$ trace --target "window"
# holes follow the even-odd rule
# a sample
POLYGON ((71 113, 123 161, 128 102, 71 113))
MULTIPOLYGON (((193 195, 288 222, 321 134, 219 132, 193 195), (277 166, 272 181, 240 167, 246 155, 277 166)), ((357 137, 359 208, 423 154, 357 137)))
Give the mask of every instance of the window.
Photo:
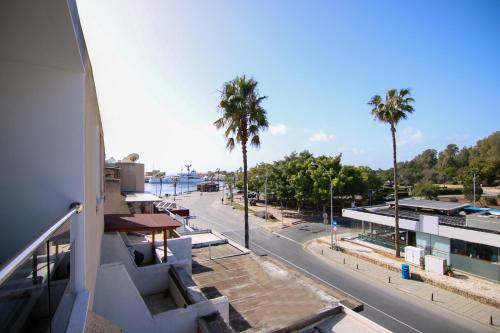
POLYGON ((470 258, 488 261, 494 263, 498 262, 498 256, 499 248, 491 246, 482 244, 472 243, 460 240, 451 239, 450 245, 451 249, 451 253, 461 255, 467 256, 470 258))

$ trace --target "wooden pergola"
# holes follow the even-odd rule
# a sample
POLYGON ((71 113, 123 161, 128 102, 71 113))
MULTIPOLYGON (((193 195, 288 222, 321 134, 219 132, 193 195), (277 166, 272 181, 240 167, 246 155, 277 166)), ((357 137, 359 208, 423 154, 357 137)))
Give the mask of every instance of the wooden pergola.
POLYGON ((155 232, 162 231, 164 244, 163 248, 164 252, 164 262, 167 262, 167 231, 176 229, 182 225, 167 214, 108 214, 104 216, 105 232, 152 232, 152 249, 153 261, 155 257, 155 232))

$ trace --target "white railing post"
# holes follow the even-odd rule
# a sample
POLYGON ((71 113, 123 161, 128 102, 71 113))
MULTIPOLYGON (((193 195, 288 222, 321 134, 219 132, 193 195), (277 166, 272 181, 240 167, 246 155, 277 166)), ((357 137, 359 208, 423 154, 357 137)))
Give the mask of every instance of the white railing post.
POLYGON ((71 291, 77 293, 86 289, 85 279, 86 280, 85 241, 85 220, 84 211, 71 216, 70 225, 71 258, 70 269, 70 281, 71 291))

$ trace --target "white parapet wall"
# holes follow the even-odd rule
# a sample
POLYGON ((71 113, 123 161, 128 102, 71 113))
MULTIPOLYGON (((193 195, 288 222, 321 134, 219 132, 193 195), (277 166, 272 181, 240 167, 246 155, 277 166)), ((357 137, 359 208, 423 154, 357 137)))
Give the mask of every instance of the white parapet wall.
MULTIPOLYGON (((193 303, 189 304, 184 300, 177 299, 182 297, 174 282, 170 283, 169 290, 176 303, 180 304, 180 307, 152 315, 141 294, 132 280, 123 264, 119 263, 102 264, 98 273, 94 305, 94 312, 115 323, 126 333, 158 332, 175 333, 179 332, 192 333, 198 333, 198 318, 204 316, 218 312, 226 322, 229 322, 229 303, 227 297, 223 296, 210 300, 206 299, 200 292, 200 299, 193 303)), ((163 289, 167 291, 167 286, 163 289)))
POLYGON ((123 241, 121 236, 117 233, 105 233, 103 236, 101 256, 101 264, 116 263, 120 263, 124 266, 136 287, 141 294, 150 294, 158 292, 166 288, 168 281, 168 272, 171 265, 167 263, 138 267, 133 260, 128 249, 123 241))

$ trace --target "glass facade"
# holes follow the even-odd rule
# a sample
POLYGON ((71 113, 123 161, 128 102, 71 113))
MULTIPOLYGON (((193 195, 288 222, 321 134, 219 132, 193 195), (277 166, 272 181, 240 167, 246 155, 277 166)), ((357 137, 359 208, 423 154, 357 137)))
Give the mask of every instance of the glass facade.
POLYGON ((493 263, 498 263, 499 257, 499 248, 487 245, 467 242, 461 240, 451 239, 451 253, 454 254, 466 256, 470 258, 487 261, 493 263))
POLYGON ((494 280, 500 281, 500 269, 499 256, 500 248, 482 244, 472 243, 460 240, 451 239, 450 246, 450 263, 452 267, 484 277, 494 280))

